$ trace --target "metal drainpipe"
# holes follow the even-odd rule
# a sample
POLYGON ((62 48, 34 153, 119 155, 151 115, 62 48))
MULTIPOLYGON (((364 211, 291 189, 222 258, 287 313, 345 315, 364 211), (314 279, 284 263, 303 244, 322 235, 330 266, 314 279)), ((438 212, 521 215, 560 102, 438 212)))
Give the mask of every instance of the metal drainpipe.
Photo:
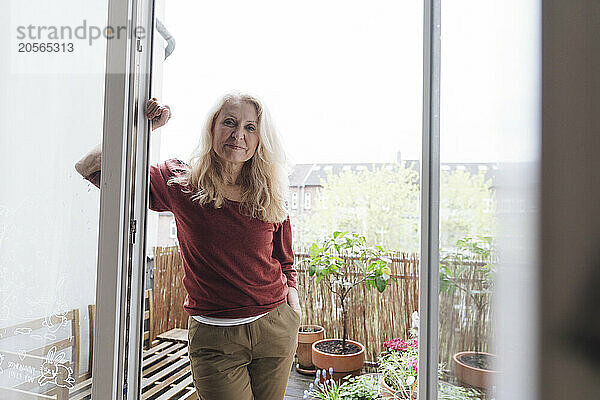
POLYGON ((163 38, 167 43, 165 50, 164 60, 166 59, 171 55, 175 48, 176 44, 175 40, 173 36, 166 28, 162 22, 158 19, 156 19, 156 29, 163 38))

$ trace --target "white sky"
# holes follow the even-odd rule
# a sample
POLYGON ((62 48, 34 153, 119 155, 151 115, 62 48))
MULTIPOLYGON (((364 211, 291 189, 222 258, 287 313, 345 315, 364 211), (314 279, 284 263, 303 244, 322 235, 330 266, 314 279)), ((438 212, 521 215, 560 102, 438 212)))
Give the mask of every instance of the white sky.
MULTIPOLYGON (((280 1, 167 1, 165 24, 177 41, 176 50, 166 62, 162 101, 172 106, 174 115, 161 138, 161 158, 176 157, 187 158, 198 141, 200 127, 210 106, 229 89, 248 90, 258 95, 268 107, 285 141, 291 161, 298 163, 315 162, 392 162, 400 150, 404 159, 420 159, 422 112, 422 1, 411 0, 371 1, 303 1, 302 6, 280 1)), ((532 0, 506 0, 501 8, 492 1, 455 0, 442 3, 442 97, 441 126, 442 162, 484 162, 521 159, 536 154, 537 138, 537 22, 532 0)))

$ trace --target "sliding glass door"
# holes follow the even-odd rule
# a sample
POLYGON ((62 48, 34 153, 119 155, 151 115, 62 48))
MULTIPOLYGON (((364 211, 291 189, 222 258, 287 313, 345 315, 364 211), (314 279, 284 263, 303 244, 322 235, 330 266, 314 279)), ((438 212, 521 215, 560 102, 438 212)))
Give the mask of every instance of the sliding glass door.
POLYGON ((142 328, 140 320, 142 288, 138 281, 144 242, 135 232, 135 226, 145 226, 145 186, 131 182, 144 182, 144 163, 147 123, 136 109, 149 93, 148 58, 151 48, 151 2, 99 0, 84 2, 72 0, 46 1, 4 1, 0 15, 2 31, 0 77, 0 164, 2 172, 0 195, 0 399, 89 398, 93 383, 94 399, 119 399, 136 378, 126 374, 127 362, 134 363, 142 328), (75 163, 102 142, 102 175, 99 190, 77 172, 75 163), (133 341, 133 353, 127 353, 133 341))
POLYGON ((540 66, 540 5, 538 1, 483 2, 468 0, 447 2, 428 0, 425 5, 425 31, 423 162, 422 195, 421 346, 420 381, 420 399, 453 398, 536 398, 531 371, 535 371, 535 346, 526 346, 534 341, 536 304, 534 266, 536 261, 535 246, 539 158, 540 66), (512 372, 516 363, 520 365, 518 374, 512 372))
POLYGON ((75 170, 75 163, 101 141, 104 113, 103 105, 106 65, 106 38, 96 36, 96 29, 106 25, 108 1, 85 2, 63 0, 50 3, 46 1, 6 2, 2 4, 3 36, 0 70, 0 166, 2 172, 0 195, 0 399, 34 398, 34 393, 43 394, 44 398, 64 398, 78 384, 91 376, 92 368, 93 317, 96 306, 98 249, 100 192, 75 170))

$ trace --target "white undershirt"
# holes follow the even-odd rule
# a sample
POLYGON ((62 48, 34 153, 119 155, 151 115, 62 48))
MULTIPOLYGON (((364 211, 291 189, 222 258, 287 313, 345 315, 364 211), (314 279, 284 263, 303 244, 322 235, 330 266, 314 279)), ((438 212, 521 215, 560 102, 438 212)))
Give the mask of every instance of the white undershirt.
POLYGON ((194 319, 201 323, 218 326, 232 326, 244 324, 252 322, 267 314, 268 312, 256 316, 241 318, 220 318, 200 316, 193 316, 194 319))

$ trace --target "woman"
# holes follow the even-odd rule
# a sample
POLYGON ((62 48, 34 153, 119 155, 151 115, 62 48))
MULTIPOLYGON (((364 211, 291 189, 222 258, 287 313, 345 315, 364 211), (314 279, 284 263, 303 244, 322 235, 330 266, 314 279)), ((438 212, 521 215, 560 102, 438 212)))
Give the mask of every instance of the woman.
MULTIPOLYGON (((183 284, 188 294, 183 306, 189 314, 188 348, 194 383, 200 398, 206 400, 283 399, 297 343, 297 333, 301 316, 292 248, 290 220, 286 210, 285 195, 288 186, 284 152, 266 109, 256 98, 246 94, 228 94, 221 99, 209 114, 198 146, 188 164, 174 158, 150 167, 150 209, 157 211, 170 211, 174 214, 185 273, 183 284)), ((99 145, 77 163, 76 170, 86 178, 99 187, 101 154, 99 145)), ((169 108, 152 99, 147 103, 146 114, 155 129, 165 124, 171 116, 169 108)))

